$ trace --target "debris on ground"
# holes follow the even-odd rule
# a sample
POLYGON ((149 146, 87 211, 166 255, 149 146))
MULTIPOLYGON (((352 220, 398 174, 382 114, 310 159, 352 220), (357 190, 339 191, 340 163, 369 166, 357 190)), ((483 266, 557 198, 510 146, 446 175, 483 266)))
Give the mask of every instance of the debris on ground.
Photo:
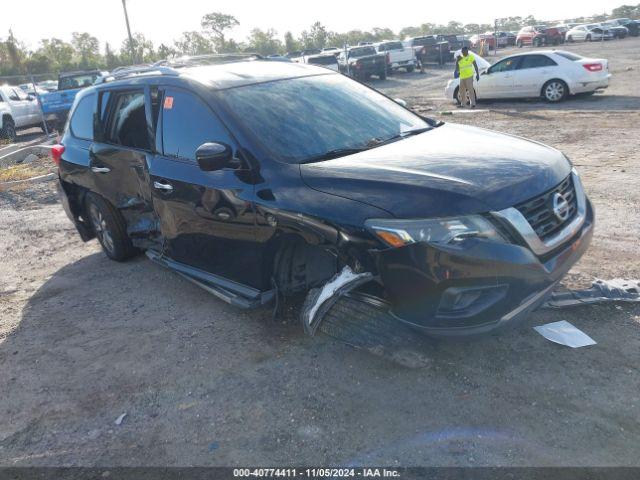
POLYGON ((117 418, 114 423, 116 425, 121 425, 124 419, 127 415, 126 411, 125 413, 123 413, 119 416, 117 418))
POLYGON ((572 348, 576 348, 597 344, 594 340, 586 334, 565 320, 534 327, 535 330, 547 339, 555 343, 568 346, 572 348))
POLYGON ((592 284, 592 288, 581 290, 572 290, 553 293, 549 301, 542 306, 546 308, 558 309, 580 305, 610 302, 640 302, 640 280, 617 279, 605 280, 596 279, 592 284))
POLYGON ((335 303, 339 297, 371 280, 373 276, 371 272, 355 273, 349 266, 345 266, 341 271, 333 277, 321 288, 312 289, 306 297, 302 312, 302 319, 305 332, 313 336, 324 316, 327 312, 335 303))
POLYGON ((402 324, 389 312, 389 305, 375 298, 358 293, 346 295, 338 299, 335 303, 326 313, 318 329, 323 333, 353 347, 367 351, 374 355, 385 358, 407 368, 422 368, 431 364, 431 357, 425 353, 431 351, 431 345, 430 340, 402 324))

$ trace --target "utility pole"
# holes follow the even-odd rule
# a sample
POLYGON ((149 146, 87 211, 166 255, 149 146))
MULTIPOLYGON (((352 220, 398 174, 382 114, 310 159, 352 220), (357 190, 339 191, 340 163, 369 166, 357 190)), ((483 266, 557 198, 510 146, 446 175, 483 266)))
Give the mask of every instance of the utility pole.
POLYGON ((125 18, 128 35, 131 58, 132 64, 136 64, 136 60, 135 53, 133 38, 131 32, 129 21, 126 4, 126 0, 122 0, 122 2, 125 18))

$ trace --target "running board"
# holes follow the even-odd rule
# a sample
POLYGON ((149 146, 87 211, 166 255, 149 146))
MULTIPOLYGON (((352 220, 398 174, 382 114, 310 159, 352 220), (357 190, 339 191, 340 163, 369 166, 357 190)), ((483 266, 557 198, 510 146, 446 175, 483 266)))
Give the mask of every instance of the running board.
POLYGON ((275 291, 271 290, 263 292, 254 288, 234 282, 224 278, 175 261, 163 256, 158 252, 148 249, 145 253, 149 259, 158 264, 174 271, 186 279, 200 287, 220 299, 232 305, 246 309, 257 308, 270 302, 275 296, 275 291))

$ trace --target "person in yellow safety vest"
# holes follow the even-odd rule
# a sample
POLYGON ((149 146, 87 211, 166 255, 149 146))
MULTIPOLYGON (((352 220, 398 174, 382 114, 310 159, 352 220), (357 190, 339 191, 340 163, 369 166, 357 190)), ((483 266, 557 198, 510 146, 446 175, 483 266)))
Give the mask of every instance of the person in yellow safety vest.
POLYGON ((462 55, 457 58, 456 65, 456 72, 459 77, 459 96, 460 106, 462 107, 466 106, 468 96, 470 107, 475 109, 476 103, 476 98, 474 84, 473 85, 474 69, 477 82, 479 79, 479 70, 473 54, 469 52, 468 47, 464 46, 461 51, 462 55))

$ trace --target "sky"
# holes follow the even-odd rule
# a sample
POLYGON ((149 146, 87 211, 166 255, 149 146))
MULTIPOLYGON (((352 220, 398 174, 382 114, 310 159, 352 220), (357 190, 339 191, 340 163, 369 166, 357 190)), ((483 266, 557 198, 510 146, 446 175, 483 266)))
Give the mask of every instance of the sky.
MULTIPOLYGON (((184 31, 200 29, 200 19, 204 14, 215 11, 234 15, 240 23, 228 36, 237 40, 243 40, 253 28, 274 28, 281 38, 288 29, 296 35, 318 20, 331 31, 345 31, 353 29, 367 30, 376 27, 388 27, 395 31, 407 26, 416 26, 422 23, 447 23, 452 20, 468 23, 492 23, 495 18, 532 15, 544 19, 564 19, 607 12, 625 3, 636 3, 632 0, 585 0, 578 1, 538 0, 534 2, 511 0, 482 1, 476 0, 436 1, 420 0, 403 0, 396 2, 381 2, 374 0, 322 0, 318 2, 287 0, 256 1, 242 0, 127 0, 132 31, 142 33, 156 44, 172 44, 184 31)), ((118 49, 126 35, 126 30, 121 0, 30 0, 26 3, 4 0, 0 22, 0 38, 6 38, 9 29, 30 48, 36 49, 41 38, 57 37, 69 41, 73 31, 86 31, 97 37, 103 47, 105 40, 118 49)))

